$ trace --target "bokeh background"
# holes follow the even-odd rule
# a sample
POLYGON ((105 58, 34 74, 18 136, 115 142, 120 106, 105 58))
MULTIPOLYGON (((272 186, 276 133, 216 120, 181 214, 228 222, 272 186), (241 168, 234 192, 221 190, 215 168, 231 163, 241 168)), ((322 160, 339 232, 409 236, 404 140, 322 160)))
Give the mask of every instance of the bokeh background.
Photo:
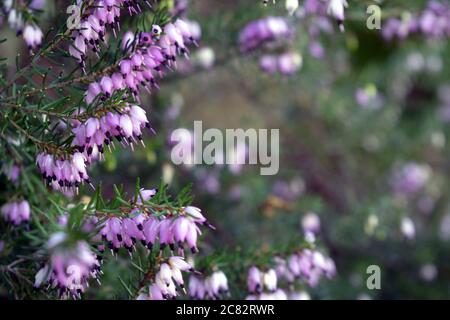
MULTIPOLYGON (((239 32, 250 21, 271 15, 287 16, 282 0, 264 7, 259 1, 236 0, 218 1, 192 0, 186 13, 189 19, 198 22, 202 30, 201 47, 192 50, 191 60, 179 63, 177 73, 162 79, 159 92, 143 100, 157 134, 146 138, 147 149, 119 150, 107 155, 105 162, 96 166, 92 176, 102 182, 107 197, 115 183, 122 184, 132 192, 137 177, 147 187, 157 186, 163 178, 175 195, 186 184, 192 183, 195 204, 202 207, 217 230, 204 235, 202 253, 220 257, 225 252, 237 259, 252 251, 268 251, 298 245, 303 236, 301 222, 306 214, 313 212, 320 216, 321 226, 317 241, 336 262, 338 276, 313 288, 305 288, 313 299, 379 299, 450 298, 450 194, 449 190, 450 86, 450 47, 447 39, 413 35, 403 40, 386 41, 381 30, 368 30, 365 21, 365 7, 373 2, 350 1, 344 34, 333 24, 331 33, 323 32, 316 40, 323 48, 323 57, 311 55, 311 38, 308 21, 295 21, 295 39, 286 46, 302 55, 303 65, 292 75, 268 74, 259 67, 258 59, 262 53, 242 54, 238 45, 239 32), (203 128, 280 128, 280 172, 274 176, 260 176, 258 166, 245 166, 232 170, 225 166, 175 166, 170 159, 170 133, 177 128, 193 129, 193 120, 203 120, 203 128), (366 267, 379 264, 382 273, 381 290, 368 290, 366 267)), ((114 291, 118 298, 122 296, 115 274, 128 272, 127 263, 111 263, 111 279, 104 279, 100 297, 114 291)), ((389 13, 421 11, 427 1, 386 1, 381 8, 389 13)), ((19 38, 14 45, 0 45, 1 55, 13 60, 17 52, 27 53, 19 38)), ((48 4, 43 26, 61 22, 56 9, 64 0, 48 4)), ((232 285, 231 290, 243 298, 246 291, 232 285)), ((4 29, 1 34, 13 39, 13 33, 4 29)), ((228 276, 245 279, 246 272, 228 276)))

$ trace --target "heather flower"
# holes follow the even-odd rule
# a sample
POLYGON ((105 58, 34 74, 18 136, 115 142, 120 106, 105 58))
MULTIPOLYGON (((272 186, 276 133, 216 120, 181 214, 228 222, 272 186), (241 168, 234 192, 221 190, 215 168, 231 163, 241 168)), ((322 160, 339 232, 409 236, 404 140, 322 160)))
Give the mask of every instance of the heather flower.
POLYGON ((341 31, 344 31, 344 27, 343 23, 345 19, 345 10, 348 6, 348 4, 346 0, 329 0, 328 8, 326 12, 336 20, 341 31))
POLYGON ((277 266, 275 269, 279 278, 284 279, 289 283, 293 283, 295 279, 300 279, 306 282, 310 287, 315 287, 323 276, 330 278, 334 277, 336 273, 336 267, 334 262, 331 258, 324 256, 321 252, 314 250, 306 249, 291 255, 285 260, 279 257, 275 260, 277 266))
POLYGON ((276 273, 274 269, 271 269, 264 273, 263 278, 263 283, 265 288, 270 292, 274 292, 277 288, 277 277, 276 273))
POLYGON ((30 214, 31 212, 29 203, 25 200, 18 202, 9 202, 5 204, 1 207, 1 213, 3 217, 6 221, 10 222, 17 226, 24 222, 30 221, 30 214))
POLYGON ((46 283, 53 289, 57 290, 59 294, 62 298, 81 298, 81 294, 88 288, 90 279, 98 279, 100 271, 100 263, 97 257, 91 250, 88 244, 84 241, 77 241, 74 245, 69 247, 64 245, 67 235, 61 232, 52 235, 48 241, 47 246, 51 253, 50 254, 49 262, 37 272, 35 279, 35 287, 39 287, 46 283))
POLYGON ((401 232, 406 238, 410 240, 415 238, 416 232, 414 222, 408 217, 403 217, 401 221, 400 228, 401 232))
POLYGON ((195 54, 192 59, 194 63, 195 64, 204 69, 208 70, 212 68, 214 64, 215 60, 215 53, 213 49, 209 47, 205 47, 196 51, 195 54))
POLYGON ((78 147, 79 150, 89 161, 98 154, 102 155, 104 151, 104 145, 108 146, 113 145, 113 138, 125 145, 130 145, 133 150, 133 144, 139 141, 144 145, 142 138, 142 131, 145 127, 150 128, 150 125, 146 115, 146 111, 137 105, 132 105, 126 104, 122 109, 121 113, 109 112, 99 118, 90 118, 72 129, 75 136, 72 144, 78 147))
POLYGON ((320 230, 320 219, 318 215, 312 212, 308 212, 302 219, 302 227, 304 232, 311 232, 317 234, 320 230))
POLYGON ((420 269, 419 273, 421 278, 426 281, 429 282, 430 282, 436 279, 438 272, 438 271, 435 265, 430 263, 426 263, 428 264, 424 264, 420 269))
MULTIPOLYGON (((198 251, 197 242, 198 236, 202 234, 199 225, 204 225, 213 228, 202 214, 199 208, 189 206, 184 208, 182 212, 176 216, 163 216, 158 218, 139 211, 139 207, 131 211, 129 217, 109 217, 103 223, 100 232, 101 238, 108 243, 109 248, 116 254, 120 248, 124 247, 131 253, 134 249, 137 242, 142 243, 148 250, 152 250, 155 243, 159 239, 159 248, 161 252, 167 245, 173 253, 177 244, 179 254, 184 256, 184 247, 186 244, 193 254, 198 251)), ((149 200, 156 192, 155 188, 151 190, 141 190, 140 192, 144 202, 149 200)), ((137 205, 142 205, 142 201, 138 195, 137 205)))
POLYGON ((299 53, 295 52, 288 52, 278 55, 263 55, 260 59, 260 66, 262 70, 270 74, 281 73, 279 74, 288 76, 293 74, 301 68, 302 64, 302 57, 299 53))
POLYGON ((193 299, 220 299, 224 295, 229 294, 228 281, 226 275, 221 271, 214 271, 210 276, 203 278, 196 276, 192 275, 189 279, 189 285, 188 290, 189 296, 193 299))
POLYGON ((1 170, 5 175, 11 182, 15 183, 17 182, 21 171, 19 166, 15 164, 8 165, 4 163, 1 169, 1 170))
POLYGON ((76 152, 67 156, 57 158, 53 155, 45 152, 41 152, 36 159, 37 164, 41 172, 43 177, 51 187, 55 190, 67 191, 68 190, 78 190, 79 185, 91 182, 86 170, 86 158, 82 153, 76 152))
MULTIPOLYGON (((154 25, 151 33, 142 32, 138 34, 137 39, 134 39, 134 35, 126 33, 122 43, 129 53, 128 57, 124 58, 118 63, 119 67, 117 71, 108 76, 104 76, 98 81, 90 84, 85 95, 85 100, 87 104, 91 104, 98 95, 101 101, 111 97, 116 91, 125 91, 125 97, 130 93, 136 101, 139 99, 139 92, 142 88, 149 92, 154 88, 159 88, 156 79, 157 74, 162 77, 165 66, 167 69, 176 63, 177 55, 181 54, 188 55, 188 50, 187 45, 192 43, 196 44, 200 36, 200 27, 196 24, 178 19, 173 23, 169 23, 164 26, 164 31, 161 36, 161 27, 154 25), (131 47, 130 43, 136 43, 131 47)), ((71 53, 79 62, 83 63, 87 49, 83 41, 83 34, 75 38, 74 45, 69 49, 71 53)))
POLYGON ((251 22, 244 27, 239 36, 239 45, 242 52, 249 52, 268 44, 272 44, 280 41, 291 40, 293 33, 293 29, 290 27, 285 19, 281 17, 270 17, 265 18, 251 22))
POLYGON ((395 170, 392 176, 391 180, 391 184, 395 193, 401 195, 405 196, 409 196, 414 194, 421 190, 426 184, 430 178, 431 174, 430 168, 426 165, 410 162, 395 170))
POLYGON ((298 8, 299 6, 299 1, 297 0, 286 0, 285 3, 285 7, 289 14, 292 15, 293 15, 298 8))
POLYGON ((448 23, 450 15, 450 6, 448 2, 429 1, 423 11, 410 14, 405 14, 400 18, 394 17, 387 20, 383 27, 382 34, 385 39, 390 41, 396 39, 403 40, 412 34, 419 34, 433 38, 445 38, 450 36, 450 29, 448 23))
POLYGON ((247 280, 247 284, 248 290, 250 293, 254 293, 261 292, 262 288, 263 288, 262 281, 262 275, 260 271, 256 266, 252 266, 249 270, 247 280))
POLYGON ((41 10, 45 7, 46 3, 47 0, 32 0, 29 5, 29 9, 30 8, 34 10, 41 10))
POLYGON ((194 270, 182 257, 176 256, 172 256, 165 262, 161 263, 152 283, 147 287, 142 288, 137 299, 140 300, 163 300, 176 298, 179 295, 180 291, 185 291, 184 287, 183 272, 190 272, 194 270))
POLYGON ((32 50, 40 47, 40 46, 42 42, 43 34, 40 28, 35 25, 33 25, 27 24, 24 29, 23 32, 23 36, 26 43, 29 49, 32 50))
POLYGON ((320 42, 316 41, 311 41, 309 44, 309 52, 311 56, 317 59, 323 59, 325 56, 325 50, 320 42))
POLYGON ((287 201, 293 201, 299 197, 303 193, 305 189, 305 185, 303 179, 297 178, 289 182, 283 181, 275 181, 272 187, 272 193, 277 196, 287 201))

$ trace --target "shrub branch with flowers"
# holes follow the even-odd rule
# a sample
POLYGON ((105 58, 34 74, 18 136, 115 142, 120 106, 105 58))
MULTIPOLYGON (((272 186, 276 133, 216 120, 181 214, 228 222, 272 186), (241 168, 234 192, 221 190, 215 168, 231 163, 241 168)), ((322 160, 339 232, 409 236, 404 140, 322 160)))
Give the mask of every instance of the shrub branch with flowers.
MULTIPOLYGON (((250 16, 239 30, 230 30, 233 39, 215 62, 213 52, 202 46, 200 25, 187 17, 190 0, 96 0, 54 1, 56 10, 74 9, 52 18, 58 23, 44 28, 46 0, 4 0, 0 5, 0 24, 10 28, 26 46, 28 53, 16 56, 15 60, 0 55, 0 150, 1 154, 0 295, 18 299, 30 298, 67 299, 124 298, 148 300, 172 299, 183 296, 194 299, 308 299, 309 295, 303 288, 316 287, 322 279, 333 279, 336 275, 336 264, 321 241, 332 246, 322 235, 318 216, 312 212, 303 218, 302 235, 292 236, 290 242, 263 249, 249 245, 244 251, 239 247, 229 251, 213 250, 214 234, 226 232, 192 196, 190 185, 182 186, 174 193, 167 184, 168 165, 163 163, 163 177, 153 180, 154 186, 141 185, 142 178, 137 178, 133 188, 123 186, 125 181, 102 182, 96 174, 113 153, 167 148, 166 142, 152 142, 164 134, 171 121, 154 116, 160 90, 173 79, 184 79, 195 73, 230 63, 235 59, 256 60, 261 71, 271 76, 292 77, 302 68, 305 57, 295 48, 299 42, 306 43, 310 59, 323 59, 326 54, 322 39, 345 32, 347 23, 365 23, 358 14, 362 6, 346 0, 325 0, 285 1, 281 11, 279 1, 256 1, 247 5, 250 16), (112 290, 111 277, 121 286, 112 290)), ((380 34, 387 42, 407 39, 411 36, 448 37, 450 28, 442 22, 449 14, 448 5, 431 1, 424 9, 407 17, 399 17, 393 4, 383 18, 387 25, 380 34)), ((280 186, 286 198, 270 196, 260 210, 271 216, 273 208, 290 210, 289 202, 298 195, 299 186, 280 186)), ((409 177, 414 170, 413 181, 403 182, 403 175, 393 183, 397 193, 406 193, 427 178, 427 172, 411 164, 403 174, 409 177)), ((220 168, 208 172, 187 167, 179 169, 208 182, 208 190, 215 194, 220 168)), ((356 95, 358 103, 372 109, 382 103, 373 91, 362 89, 356 95)), ((414 227, 407 221, 403 223, 405 233, 414 234, 414 227)), ((240 166, 229 166, 229 171, 233 176, 241 172, 240 166)), ((186 131, 188 145, 194 143, 190 132, 186 131)), ((244 147, 233 151, 245 155, 244 147)), ((2 46, 8 39, 0 39, 2 46)))

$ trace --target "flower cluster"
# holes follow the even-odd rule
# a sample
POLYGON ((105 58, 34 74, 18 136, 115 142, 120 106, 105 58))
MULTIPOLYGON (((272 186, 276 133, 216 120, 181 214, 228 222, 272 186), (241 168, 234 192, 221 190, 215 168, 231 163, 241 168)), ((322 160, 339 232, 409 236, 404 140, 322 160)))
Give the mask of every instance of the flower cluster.
POLYGON ((38 154, 36 161, 44 179, 48 182, 46 183, 55 190, 66 191, 78 190, 79 185, 91 182, 86 170, 86 158, 82 153, 78 152, 68 155, 55 158, 54 155, 44 152, 38 154))
POLYGON ((193 253, 198 252, 197 243, 197 239, 201 232, 198 225, 204 225, 212 227, 207 221, 198 208, 189 206, 183 208, 177 215, 168 215, 158 218, 136 210, 131 213, 130 217, 111 217, 106 220, 100 232, 102 238, 107 241, 110 249, 116 252, 123 247, 131 252, 138 240, 151 251, 157 240, 159 241, 159 249, 161 251, 168 246, 172 252, 175 251, 177 244, 179 254, 184 255, 184 245, 186 244, 193 253))
POLYGON ((382 32, 383 37, 387 40, 392 40, 396 39, 403 40, 412 34, 421 34, 428 37, 435 38, 446 38, 450 36, 450 3, 432 0, 428 2, 426 7, 422 12, 411 14, 405 14, 400 18, 391 18, 387 20, 383 27, 382 32))
POLYGON ((303 7, 304 11, 303 11, 305 15, 310 16, 321 16, 323 17, 327 15, 336 20, 340 30, 344 31, 345 10, 348 6, 347 0, 305 0, 303 7))
POLYGON ((301 68, 302 64, 302 56, 297 52, 287 52, 279 55, 275 55, 269 54, 261 56, 260 61, 260 66, 262 70, 270 74, 274 74, 278 73, 282 75, 291 75, 297 72, 301 68))
POLYGON ((336 273, 336 267, 334 262, 330 257, 326 257, 324 254, 316 250, 306 249, 293 254, 286 259, 279 257, 275 257, 276 267, 276 272, 279 279, 283 279, 287 281, 287 283, 292 284, 297 278, 307 283, 310 287, 315 287, 323 276, 330 278, 334 277, 336 273))
POLYGON ((274 269, 270 269, 264 273, 255 266, 252 266, 249 270, 247 280, 247 285, 249 293, 259 293, 266 289, 270 292, 274 292, 277 288, 277 277, 276 273, 274 269))
POLYGON ((180 289, 184 292, 184 282, 182 272, 190 272, 194 271, 191 265, 186 262, 181 256, 172 256, 165 262, 161 263, 159 270, 156 274, 152 283, 147 287, 142 288, 137 299, 140 300, 159 300, 172 299, 177 297, 180 289))
POLYGON ((122 143, 129 144, 133 149, 133 144, 139 140, 143 145, 142 136, 142 129, 146 127, 151 128, 147 118, 145 110, 136 105, 125 104, 121 109, 121 113, 108 112, 100 118, 92 117, 74 127, 72 130, 75 136, 72 144, 78 147, 78 150, 83 153, 87 160, 95 159, 103 154, 104 149, 104 145, 110 146, 111 143, 114 147, 113 138, 122 143))
POLYGON ((18 181, 20 173, 20 168, 17 164, 13 164, 7 165, 9 164, 3 164, 0 171, 1 172, 12 182, 15 183, 18 181))
MULTIPOLYGON (((92 4, 84 8, 83 17, 78 26, 75 27, 72 32, 73 43, 69 49, 69 53, 74 57, 84 66, 84 61, 86 57, 88 48, 97 54, 100 50, 100 43, 105 42, 106 28, 110 27, 116 35, 116 30, 120 30, 120 22, 121 8, 126 7, 130 15, 141 13, 140 1, 116 0, 95 0, 92 4)), ((81 7, 82 3, 82 0, 77 0, 77 5, 81 7)))
POLYGON ((322 276, 330 278, 334 277, 336 270, 334 262, 331 258, 325 256, 320 252, 316 250, 305 249, 291 255, 286 259, 279 256, 274 257, 275 268, 264 271, 256 266, 250 267, 247 278, 247 286, 249 294, 246 299, 249 300, 285 300, 289 299, 296 300, 304 300, 309 299, 309 295, 304 292, 296 292, 293 285, 296 279, 299 279, 313 287, 317 285, 322 276), (280 284, 284 282, 288 284, 288 290, 280 288, 280 284))
POLYGON ((393 189, 396 194, 405 196, 409 196, 414 194, 421 190, 427 183, 431 176, 431 171, 428 165, 421 164, 410 162, 396 169, 393 173, 391 179, 391 184, 393 189))
POLYGON ((57 290, 60 296, 64 298, 81 298, 81 294, 88 288, 90 279, 95 279, 99 282, 98 277, 101 272, 99 259, 92 251, 88 244, 84 241, 77 241, 74 245, 66 244, 67 234, 63 232, 53 233, 48 241, 47 247, 51 252, 49 262, 42 268, 38 271, 35 277, 35 287, 39 287, 44 284, 48 284, 50 288, 57 290))
POLYGON ((188 292, 189 296, 193 299, 198 299, 202 300, 207 299, 220 299, 224 295, 229 294, 228 281, 226 276, 221 270, 213 272, 209 277, 203 278, 193 275, 189 279, 189 283, 188 292))
MULTIPOLYGON (((189 51, 187 45, 191 43, 197 43, 199 36, 199 29, 198 25, 186 22, 178 18, 174 23, 169 23, 164 26, 164 33, 159 26, 153 25, 151 33, 143 32, 139 33, 136 38, 131 32, 127 32, 124 36, 122 44, 124 49, 130 53, 128 57, 121 60, 118 64, 119 70, 115 72, 110 76, 104 76, 97 82, 91 83, 85 95, 85 100, 87 104, 91 104, 98 95, 103 100, 111 96, 116 92, 123 90, 132 94, 135 99, 138 99, 139 91, 141 87, 148 91, 154 87, 158 88, 155 78, 155 72, 159 73, 162 77, 164 67, 169 67, 176 62, 176 58, 178 54, 182 54, 187 55, 189 51)), ((80 61, 82 62, 85 56, 86 47, 85 42, 79 35, 71 47, 71 54, 80 61)))
POLYGON ((4 219, 12 223, 17 226, 24 222, 28 222, 30 219, 30 204, 25 200, 18 202, 9 202, 5 204, 1 207, 1 213, 4 219))
POLYGON ((270 269, 265 272, 262 271, 255 266, 252 266, 249 270, 247 280, 247 285, 249 294, 246 298, 246 300, 287 300, 288 297, 285 291, 277 287, 278 282, 278 278, 275 269, 270 269))
POLYGON ((282 17, 276 17, 271 16, 251 22, 245 26, 239 35, 239 45, 242 52, 250 52, 262 47, 265 45, 272 45, 275 43, 292 39, 293 33, 293 28, 288 23, 286 19, 282 17))
POLYGON ((33 50, 37 48, 41 45, 43 37, 43 33, 39 27, 35 23, 31 21, 25 21, 24 16, 31 16, 35 10, 39 10, 43 8, 45 4, 45 0, 33 0, 28 3, 25 1, 20 1, 16 7, 13 0, 5 0, 0 6, 2 10, 7 17, 10 28, 16 30, 17 35, 22 34, 25 41, 29 49, 33 50))

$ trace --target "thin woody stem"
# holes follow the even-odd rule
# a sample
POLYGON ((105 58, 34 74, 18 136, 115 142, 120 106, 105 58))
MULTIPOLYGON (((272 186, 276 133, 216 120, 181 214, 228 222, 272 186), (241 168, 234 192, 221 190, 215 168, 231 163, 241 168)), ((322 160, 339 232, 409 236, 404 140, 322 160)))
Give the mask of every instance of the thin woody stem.
POLYGON ((10 119, 9 122, 18 130, 23 134, 30 140, 34 143, 41 146, 46 146, 47 144, 47 143, 41 140, 36 138, 28 133, 26 130, 21 127, 14 121, 10 119))
POLYGON ((61 35, 61 37, 48 47, 34 57, 31 62, 17 72, 13 78, 0 90, 0 95, 4 92, 10 87, 29 70, 40 57, 54 50, 71 32, 71 30, 67 29, 64 34, 61 35))
POLYGON ((16 104, 7 102, 0 102, 0 106, 4 106, 23 111, 27 113, 39 113, 44 115, 53 116, 59 118, 73 119, 77 119, 79 117, 71 115, 66 115, 61 113, 44 110, 33 108, 27 108, 20 104, 16 104))

